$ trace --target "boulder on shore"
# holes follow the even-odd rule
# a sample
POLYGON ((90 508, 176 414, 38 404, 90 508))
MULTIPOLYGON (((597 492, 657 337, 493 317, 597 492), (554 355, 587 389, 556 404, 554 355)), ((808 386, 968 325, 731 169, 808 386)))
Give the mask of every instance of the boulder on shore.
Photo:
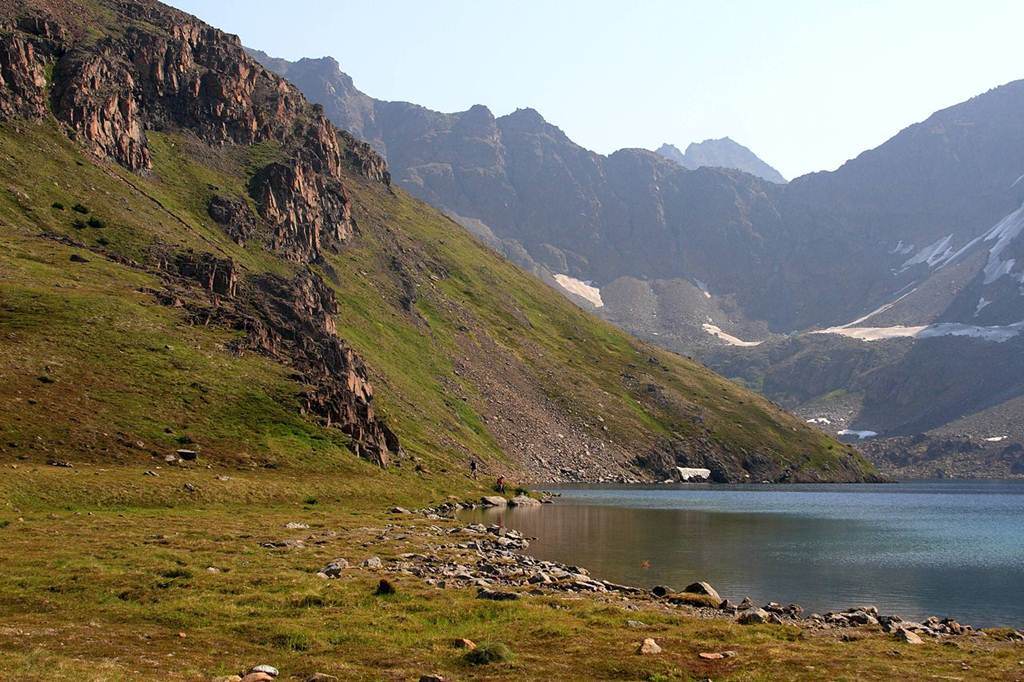
POLYGON ((508 506, 516 507, 537 506, 541 505, 540 501, 524 494, 513 497, 508 503, 508 506))
POLYGON ((481 497, 481 504, 486 507, 504 507, 508 505, 508 502, 505 497, 496 495, 486 496, 481 497))
POLYGON ((684 588, 683 592, 694 594, 706 595, 721 603, 722 599, 719 594, 708 582, 700 581, 691 584, 684 588))

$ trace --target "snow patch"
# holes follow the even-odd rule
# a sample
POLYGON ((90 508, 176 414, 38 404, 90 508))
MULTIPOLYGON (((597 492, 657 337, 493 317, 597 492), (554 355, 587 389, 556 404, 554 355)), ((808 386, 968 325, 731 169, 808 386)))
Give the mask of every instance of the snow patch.
POLYGON ((1002 343, 1019 335, 1024 329, 1024 321, 1006 325, 980 326, 957 323, 941 323, 919 326, 867 327, 836 327, 810 332, 815 334, 830 333, 868 341, 874 341, 895 338, 931 338, 945 336, 958 336, 975 338, 998 343, 1002 343))
POLYGON ((561 287, 567 291, 583 298, 598 308, 603 307, 603 302, 599 288, 592 286, 591 282, 586 282, 576 279, 565 274, 555 274, 554 278, 561 287))
POLYGON ((953 235, 951 234, 923 248, 916 254, 904 262, 900 271, 901 272, 917 264, 925 263, 931 268, 945 263, 954 255, 954 251, 951 245, 953 235))
POLYGON ((697 286, 702 292, 706 298, 711 298, 711 295, 708 290, 706 283, 698 279, 693 280, 697 286))
MULTIPOLYGON (((989 251, 989 257, 984 270, 985 277, 983 283, 987 285, 999 278, 1011 272, 1015 263, 1015 259, 1001 260, 1001 254, 1020 233, 1024 227, 1024 204, 1015 211, 1004 218, 983 237, 983 242, 996 241, 989 251)), ((1024 282, 1024 275, 1020 275, 1019 280, 1024 282)))
POLYGON ((1000 442, 1008 438, 1004 435, 1002 436, 996 436, 984 438, 985 442, 1000 442))
POLYGON ((978 302, 974 314, 975 317, 986 307, 993 302, 988 300, 984 297, 981 297, 978 302))
POLYGON ((899 240, 896 246, 889 253, 891 254, 906 255, 912 252, 914 248, 914 244, 906 244, 901 240, 899 240))
POLYGON ((832 423, 831 420, 825 417, 818 417, 814 418, 806 419, 806 423, 815 424, 829 425, 832 423))
POLYGON ((709 323, 705 323, 701 326, 705 332, 733 346, 746 347, 751 347, 760 345, 762 341, 746 341, 738 338, 725 332, 715 325, 709 323))
POLYGON ((838 436, 855 436, 861 440, 877 436, 878 432, 867 430, 854 430, 844 429, 838 432, 838 436))

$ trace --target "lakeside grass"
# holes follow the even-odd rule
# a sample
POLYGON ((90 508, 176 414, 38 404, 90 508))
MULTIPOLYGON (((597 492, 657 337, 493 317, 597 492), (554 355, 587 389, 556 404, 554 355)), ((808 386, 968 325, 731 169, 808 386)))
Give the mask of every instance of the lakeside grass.
POLYGON ((412 576, 385 574, 397 587, 396 595, 374 596, 380 573, 357 567, 362 560, 376 555, 386 560, 445 541, 428 530, 452 523, 386 514, 380 503, 385 490, 412 506, 427 503, 427 490, 369 478, 358 485, 316 473, 282 475, 268 470, 230 470, 228 482, 221 467, 161 468, 157 477, 144 476, 140 466, 51 468, 24 461, 5 466, 0 482, 0 641, 0 675, 15 680, 209 680, 261 662, 281 668, 283 680, 302 679, 318 670, 346 680, 416 680, 420 674, 441 673, 451 680, 714 680, 1017 679, 1024 675, 1024 647, 992 637, 969 637, 908 646, 872 629, 814 632, 790 626, 740 626, 724 620, 705 620, 687 615, 689 610, 639 601, 633 611, 599 597, 555 594, 499 603, 476 599, 473 589, 437 589, 412 576), (514 655, 510 661, 474 667, 452 643, 457 638, 508 644, 514 655), (314 572, 337 556, 354 564, 339 581, 318 579, 314 572), (637 656, 634 651, 644 637, 654 637, 665 651, 657 656, 637 656), (311 537, 302 548, 265 548, 260 543, 311 537), (735 658, 705 662, 698 652, 736 650, 735 658), (309 530, 286 530, 290 521, 309 523, 309 530), (121 492, 107 498, 93 495, 100 488, 121 492), (629 628, 626 620, 644 621, 646 629, 629 628), (183 491, 186 481, 198 487, 197 494, 183 491), (398 526, 381 539, 389 523, 398 526))

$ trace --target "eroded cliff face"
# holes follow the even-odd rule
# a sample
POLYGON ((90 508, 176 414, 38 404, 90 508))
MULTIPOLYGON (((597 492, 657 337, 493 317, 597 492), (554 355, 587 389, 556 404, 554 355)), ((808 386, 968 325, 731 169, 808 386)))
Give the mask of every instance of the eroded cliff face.
POLYGON ((248 186, 255 212, 243 197, 215 196, 208 206, 210 217, 237 243, 258 238, 281 258, 296 264, 294 277, 241 272, 234 262, 204 252, 154 253, 150 262, 139 265, 161 273, 173 291, 158 296, 165 302, 188 307, 191 315, 247 332, 235 349, 258 351, 294 368, 306 389, 304 408, 351 436, 356 453, 386 467, 399 446, 397 437, 372 410, 373 391, 363 360, 338 337, 334 319, 338 307, 333 292, 307 264, 321 262, 324 250, 337 250, 356 233, 345 173, 356 173, 385 184, 391 183, 386 164, 369 146, 336 129, 290 85, 245 55, 238 40, 177 11, 147 0, 123 0, 111 5, 119 15, 121 30, 98 37, 71 15, 50 16, 46 2, 16 2, 0 10, 0 120, 53 118, 88 151, 138 173, 148 173, 154 165, 146 131, 186 131, 209 146, 271 144, 277 159, 252 174, 248 186), (195 304, 186 288, 206 293, 206 303, 195 304))

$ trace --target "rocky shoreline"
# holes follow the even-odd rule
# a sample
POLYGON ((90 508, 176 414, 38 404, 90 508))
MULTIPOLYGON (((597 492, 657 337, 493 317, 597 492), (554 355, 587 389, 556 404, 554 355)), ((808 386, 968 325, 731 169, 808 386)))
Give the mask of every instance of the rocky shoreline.
MULTIPOLYGON (((774 602, 758 606, 747 597, 737 603, 722 598, 712 586, 705 582, 694 583, 679 591, 666 586, 656 586, 651 589, 615 583, 595 577, 584 567, 537 559, 527 553, 531 541, 519 532, 496 524, 471 523, 446 527, 435 525, 414 530, 411 523, 392 527, 424 534, 429 538, 430 551, 404 553, 392 560, 369 559, 372 565, 389 574, 414 576, 438 588, 476 588, 478 599, 511 600, 561 593, 571 593, 619 603, 628 610, 655 607, 679 610, 700 618, 732 620, 740 624, 770 624, 795 626, 802 629, 822 631, 867 627, 876 628, 903 642, 920 643, 926 638, 986 637, 986 632, 948 617, 931 616, 920 622, 905 620, 896 614, 882 614, 876 606, 859 606, 822 614, 808 613, 798 604, 784 605, 774 602)), ((543 501, 521 495, 507 501, 501 496, 485 496, 478 502, 449 501, 435 506, 411 511, 399 508, 390 511, 397 516, 421 517, 431 521, 456 522, 458 512, 486 507, 538 505, 543 501)), ((1024 632, 1010 631, 1009 638, 1024 642, 1024 632)))

